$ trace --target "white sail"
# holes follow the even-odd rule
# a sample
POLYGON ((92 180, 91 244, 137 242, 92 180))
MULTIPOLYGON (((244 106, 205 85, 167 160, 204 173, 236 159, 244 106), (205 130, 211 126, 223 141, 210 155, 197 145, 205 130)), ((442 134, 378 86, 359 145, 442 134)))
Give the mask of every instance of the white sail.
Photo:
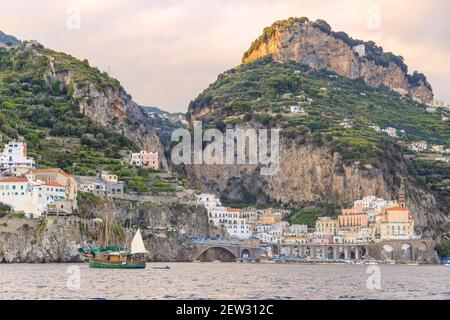
POLYGON ((146 253, 147 253, 144 244, 140 231, 140 229, 138 229, 138 230, 134 236, 131 243, 131 254, 146 253))

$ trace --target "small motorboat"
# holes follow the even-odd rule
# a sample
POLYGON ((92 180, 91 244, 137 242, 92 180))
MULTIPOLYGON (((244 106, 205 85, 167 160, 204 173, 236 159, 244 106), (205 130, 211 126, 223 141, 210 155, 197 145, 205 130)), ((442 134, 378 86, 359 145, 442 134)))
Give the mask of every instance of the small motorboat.
POLYGON ((152 267, 152 269, 163 270, 168 270, 171 268, 169 266, 165 266, 163 267, 152 267))

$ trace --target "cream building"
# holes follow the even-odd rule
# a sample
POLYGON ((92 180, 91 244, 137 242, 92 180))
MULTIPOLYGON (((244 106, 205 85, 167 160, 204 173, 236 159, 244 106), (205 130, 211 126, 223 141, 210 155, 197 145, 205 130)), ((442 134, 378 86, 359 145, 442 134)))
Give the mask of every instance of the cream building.
POLYGON ((73 177, 61 169, 57 168, 39 168, 30 170, 24 175, 32 176, 32 179, 39 180, 46 182, 55 182, 59 184, 64 186, 66 194, 65 199, 73 201, 73 207, 77 209, 77 200, 78 184, 74 177, 73 177))
POLYGON ((380 239, 381 241, 390 240, 406 240, 415 238, 414 225, 414 219, 412 215, 406 207, 406 196, 404 188, 402 183, 399 193, 399 200, 397 205, 391 208, 387 208, 380 218, 378 223, 380 239))
POLYGON ((319 217, 316 222, 315 231, 316 234, 320 234, 326 236, 333 236, 338 234, 339 228, 339 223, 338 219, 329 217, 319 217))
POLYGON ((380 238, 382 241, 389 240, 404 240, 413 239, 415 234, 414 231, 414 220, 408 209, 399 206, 387 209, 386 211, 382 216, 379 224, 379 228, 380 238))

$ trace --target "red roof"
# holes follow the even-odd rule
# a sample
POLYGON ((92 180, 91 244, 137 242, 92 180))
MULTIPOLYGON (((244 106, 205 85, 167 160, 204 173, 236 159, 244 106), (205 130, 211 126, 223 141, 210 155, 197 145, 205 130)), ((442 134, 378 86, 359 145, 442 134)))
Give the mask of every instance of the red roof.
POLYGON ((57 173, 62 174, 62 175, 67 177, 70 176, 70 175, 61 169, 59 168, 39 168, 37 169, 33 169, 32 171, 34 174, 38 174, 43 173, 43 174, 48 173, 57 173))
POLYGON ((8 177, 10 178, 6 178, 0 179, 0 183, 4 183, 15 182, 19 183, 28 182, 28 178, 24 177, 8 177))
POLYGON ((52 181, 48 181, 44 183, 46 184, 44 185, 52 186, 61 187, 65 187, 65 186, 57 182, 52 181))
POLYGON ((387 208, 387 211, 410 211, 406 208, 403 208, 398 206, 395 207, 387 208))

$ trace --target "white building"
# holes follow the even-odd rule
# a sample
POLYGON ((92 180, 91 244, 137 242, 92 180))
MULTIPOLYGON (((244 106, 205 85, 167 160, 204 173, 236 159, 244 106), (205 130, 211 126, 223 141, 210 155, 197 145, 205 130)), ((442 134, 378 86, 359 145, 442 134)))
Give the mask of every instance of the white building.
POLYGON ((288 227, 290 233, 298 235, 304 235, 308 233, 308 226, 306 225, 294 224, 290 226, 289 225, 289 229, 288 227))
POLYGON ((280 222, 278 223, 257 225, 256 228, 257 233, 256 238, 260 239, 261 242, 266 243, 275 244, 279 244, 283 243, 284 239, 283 233, 289 228, 289 222, 280 222))
POLYGON ((391 137, 397 137, 397 129, 396 129, 392 127, 389 127, 382 130, 382 131, 386 133, 391 137))
POLYGON ((431 151, 433 152, 440 153, 444 153, 445 149, 443 145, 432 145, 431 147, 431 151))
POLYGON ((372 125, 374 126, 368 126, 371 128, 377 132, 377 133, 381 133, 382 131, 380 127, 378 126, 372 125))
POLYGON ((343 119, 339 124, 339 125, 344 127, 346 129, 350 129, 354 127, 354 123, 353 120, 347 119, 343 119))
POLYGON ((34 181, 29 178, 31 177, 12 177, 0 179, 0 202, 10 205, 14 211, 20 212, 24 212, 27 217, 37 218, 44 214, 49 206, 58 200, 62 200, 66 198, 66 193, 65 186, 54 181, 44 182, 40 180, 34 181))
POLYGON ((247 224, 246 219, 241 216, 240 209, 229 208, 225 207, 215 207, 208 210, 208 217, 209 223, 217 227, 223 226, 230 237, 238 238, 242 240, 251 238, 253 234, 251 225, 247 224))
POLYGON ((209 194, 203 193, 201 194, 196 196, 197 198, 197 203, 202 204, 209 210, 217 207, 221 207, 222 205, 219 198, 218 198, 213 194, 209 194))
POLYGON ((415 152, 423 152, 427 150, 428 146, 427 142, 423 141, 420 141, 416 142, 412 142, 408 145, 408 149, 415 152))
POLYGON ((364 198, 359 200, 354 201, 354 207, 372 208, 379 209, 389 208, 393 206, 395 203, 395 201, 389 200, 385 200, 381 198, 378 198, 374 196, 368 196, 364 198))
POLYGON ((293 113, 305 113, 305 109, 299 106, 290 106, 290 112, 293 113))
POLYGON ((78 190, 83 192, 96 194, 97 195, 104 195, 106 190, 106 185, 100 180, 98 176, 74 176, 74 177, 78 184, 78 190))
POLYGON ((427 106, 426 108, 426 112, 431 113, 436 113, 437 109, 436 107, 431 106, 427 106))
POLYGON ((35 168, 35 162, 33 158, 27 157, 27 144, 23 142, 16 141, 12 141, 4 145, 3 151, 0 155, 0 168, 6 169, 15 168, 35 168))

